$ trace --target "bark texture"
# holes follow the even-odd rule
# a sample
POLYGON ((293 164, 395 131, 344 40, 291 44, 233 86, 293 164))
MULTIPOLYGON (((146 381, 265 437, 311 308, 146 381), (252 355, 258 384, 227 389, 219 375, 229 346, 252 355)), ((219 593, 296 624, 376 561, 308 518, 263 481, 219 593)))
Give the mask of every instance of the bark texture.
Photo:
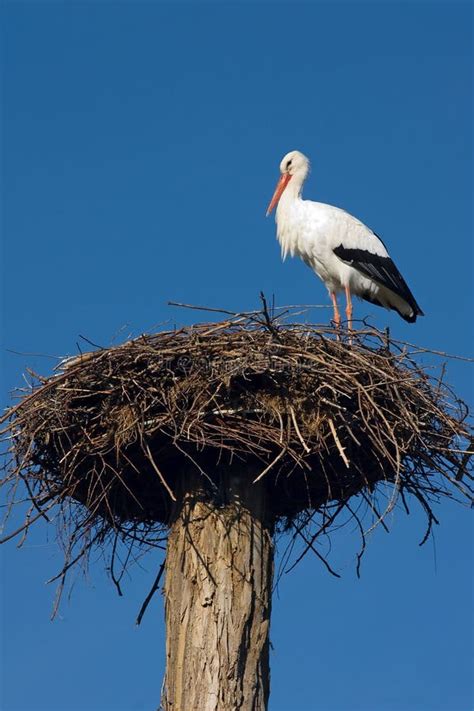
POLYGON ((266 518, 264 486, 251 484, 248 474, 243 478, 231 473, 221 476, 220 493, 211 497, 202 490, 202 479, 194 478, 183 498, 183 505, 170 529, 167 553, 164 591, 167 638, 166 646, 167 664, 162 696, 162 708, 167 711, 266 711, 269 693, 269 630, 273 565, 272 523, 266 518))

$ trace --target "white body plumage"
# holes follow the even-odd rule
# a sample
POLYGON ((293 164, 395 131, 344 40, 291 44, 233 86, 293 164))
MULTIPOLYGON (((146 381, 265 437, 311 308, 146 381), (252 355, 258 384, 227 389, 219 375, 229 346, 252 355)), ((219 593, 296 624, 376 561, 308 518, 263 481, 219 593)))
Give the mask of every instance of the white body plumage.
POLYGON ((283 158, 280 167, 281 177, 268 211, 276 205, 277 236, 284 260, 288 255, 300 257, 322 280, 328 288, 337 314, 336 293, 345 291, 350 308, 350 295, 353 294, 384 307, 394 309, 406 320, 413 321, 422 313, 408 287, 390 257, 383 243, 371 229, 342 209, 326 204, 301 199, 301 189, 309 169, 309 160, 298 151, 292 151, 283 158))

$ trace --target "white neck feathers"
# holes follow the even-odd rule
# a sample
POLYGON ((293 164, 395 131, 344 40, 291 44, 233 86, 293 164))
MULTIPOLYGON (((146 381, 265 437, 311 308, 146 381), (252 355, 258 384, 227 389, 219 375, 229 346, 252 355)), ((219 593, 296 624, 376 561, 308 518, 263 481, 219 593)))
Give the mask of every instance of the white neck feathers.
POLYGON ((285 189, 278 204, 276 212, 277 238, 281 246, 281 250, 283 261, 290 254, 292 257, 298 254, 298 241, 303 208, 303 201, 301 197, 302 187, 308 170, 306 170, 294 175, 285 189))

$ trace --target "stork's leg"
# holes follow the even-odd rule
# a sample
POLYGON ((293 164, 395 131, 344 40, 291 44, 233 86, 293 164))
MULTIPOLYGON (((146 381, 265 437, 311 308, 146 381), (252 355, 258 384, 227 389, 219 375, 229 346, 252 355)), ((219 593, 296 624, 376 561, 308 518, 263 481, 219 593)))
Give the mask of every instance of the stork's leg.
POLYGON ((351 297, 350 289, 347 285, 345 288, 346 302, 346 307, 345 312, 347 317, 348 329, 350 331, 352 331, 352 313, 353 311, 351 297))
POLYGON ((335 292, 330 292, 330 296, 333 304, 334 314, 334 315, 333 319, 338 329, 340 327, 341 319, 340 314, 338 308, 337 300, 335 292))

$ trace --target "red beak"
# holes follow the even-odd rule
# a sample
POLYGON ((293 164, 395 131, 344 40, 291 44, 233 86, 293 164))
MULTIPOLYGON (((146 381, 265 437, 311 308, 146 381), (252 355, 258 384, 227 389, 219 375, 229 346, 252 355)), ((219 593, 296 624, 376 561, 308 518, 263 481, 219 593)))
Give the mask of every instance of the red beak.
POLYGON ((269 215, 278 203, 280 199, 282 194, 286 187, 292 176, 288 173, 284 173, 286 174, 282 174, 278 182, 274 193, 267 210, 266 215, 267 216, 269 215))

